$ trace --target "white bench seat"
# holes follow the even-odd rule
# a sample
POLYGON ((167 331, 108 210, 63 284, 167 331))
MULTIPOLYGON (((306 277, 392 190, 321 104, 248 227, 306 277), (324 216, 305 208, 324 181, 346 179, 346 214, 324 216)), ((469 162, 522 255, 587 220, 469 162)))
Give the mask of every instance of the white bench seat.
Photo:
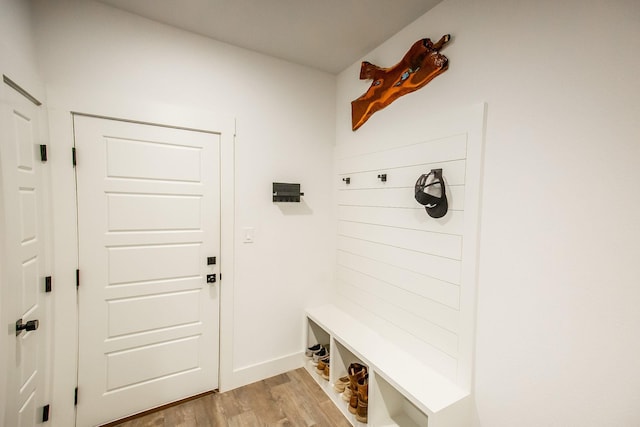
MULTIPOLYGON (((429 427, 461 427, 469 425, 470 405, 470 392, 463 389, 416 358, 390 342, 367 326, 334 305, 326 305, 308 309, 306 313, 308 318, 367 365, 375 378, 380 377, 408 401, 426 415, 429 427)), ((377 422, 370 417, 369 425, 373 425, 377 422)), ((370 396, 375 394, 370 383, 370 396)), ((375 400, 370 397, 370 405, 375 405, 375 400)))

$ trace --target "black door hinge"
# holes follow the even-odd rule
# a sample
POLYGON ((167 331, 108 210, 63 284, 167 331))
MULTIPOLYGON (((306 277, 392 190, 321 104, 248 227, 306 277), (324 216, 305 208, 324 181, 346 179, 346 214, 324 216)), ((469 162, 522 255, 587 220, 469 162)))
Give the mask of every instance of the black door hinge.
POLYGON ((74 406, 77 406, 78 402, 78 387, 76 387, 74 393, 74 406))
POLYGON ((74 147, 72 147, 72 163, 74 167, 77 165, 76 148, 74 147))
POLYGON ((51 276, 47 276, 46 278, 45 276, 45 292, 48 293, 52 291, 52 278, 51 276))
POLYGON ((46 162, 48 160, 47 157, 47 146, 45 145, 40 145, 40 154, 41 160, 42 162, 46 162))
POLYGON ((50 409, 50 405, 48 404, 44 406, 42 412, 42 421, 43 423, 48 421, 49 419, 50 409))
POLYGON ((79 288, 80 284, 80 273, 79 269, 76 269, 76 288, 79 288))

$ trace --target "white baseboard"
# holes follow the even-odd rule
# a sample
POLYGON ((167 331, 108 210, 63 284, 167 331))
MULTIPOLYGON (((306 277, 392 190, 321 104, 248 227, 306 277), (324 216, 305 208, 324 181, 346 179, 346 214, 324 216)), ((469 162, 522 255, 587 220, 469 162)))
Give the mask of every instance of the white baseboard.
POLYGON ((234 369, 230 381, 226 381, 221 392, 227 391, 283 373, 292 370, 303 367, 304 361, 303 352, 297 352, 288 355, 245 367, 234 369))

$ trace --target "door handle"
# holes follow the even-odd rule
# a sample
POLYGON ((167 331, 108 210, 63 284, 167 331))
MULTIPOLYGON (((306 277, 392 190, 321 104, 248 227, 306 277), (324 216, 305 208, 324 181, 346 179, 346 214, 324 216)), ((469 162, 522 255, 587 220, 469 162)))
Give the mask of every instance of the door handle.
POLYGON ((16 336, 20 335, 20 333, 24 330, 29 331, 33 331, 39 328, 39 320, 32 320, 28 321, 25 323, 23 323, 23 319, 18 319, 18 321, 16 321, 16 336))

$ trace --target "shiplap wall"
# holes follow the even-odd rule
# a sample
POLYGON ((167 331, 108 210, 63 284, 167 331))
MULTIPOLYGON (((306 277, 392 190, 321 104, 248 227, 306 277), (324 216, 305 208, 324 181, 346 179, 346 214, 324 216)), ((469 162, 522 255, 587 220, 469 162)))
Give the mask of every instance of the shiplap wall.
POLYGON ((439 372, 464 387, 470 387, 474 340, 478 220, 482 134, 484 111, 482 106, 460 114, 453 114, 432 130, 423 133, 372 144, 373 152, 362 146, 337 159, 338 206, 337 267, 337 286, 342 308, 359 318, 439 372), (414 198, 414 185, 419 176, 435 168, 441 168, 446 185, 449 210, 443 218, 432 219, 414 198), (387 175, 386 183, 377 177, 383 173, 387 175))

